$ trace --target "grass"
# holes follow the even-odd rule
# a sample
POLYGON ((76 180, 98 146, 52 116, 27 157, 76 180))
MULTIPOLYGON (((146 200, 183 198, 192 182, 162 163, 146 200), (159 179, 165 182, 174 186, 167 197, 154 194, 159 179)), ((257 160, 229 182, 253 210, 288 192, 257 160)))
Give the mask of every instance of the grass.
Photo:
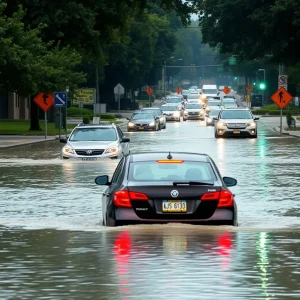
POLYGON ((295 126, 297 127, 289 127, 283 128, 287 131, 300 131, 300 126, 295 126))
MULTIPOLYGON (((29 131, 30 125, 30 120, 0 120, 0 135, 41 135, 41 136, 45 134, 44 127, 44 121, 40 119, 40 126, 42 130, 40 131, 29 131)), ((55 128, 55 123, 48 122, 47 125, 47 134, 50 136, 58 135, 59 133, 59 129, 55 128)), ((76 125, 77 124, 73 124, 71 125, 67 125, 67 131, 70 132, 76 125)), ((106 120, 102 122, 117 123, 121 123, 119 122, 114 119, 110 120, 106 120)), ((65 134, 65 129, 61 129, 61 134, 65 134)))

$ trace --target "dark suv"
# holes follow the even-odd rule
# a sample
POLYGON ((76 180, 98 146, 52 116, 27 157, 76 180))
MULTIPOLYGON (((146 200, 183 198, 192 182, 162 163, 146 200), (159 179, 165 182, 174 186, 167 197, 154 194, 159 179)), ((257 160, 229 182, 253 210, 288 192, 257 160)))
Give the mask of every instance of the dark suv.
POLYGON ((145 108, 141 109, 141 111, 152 112, 155 117, 159 117, 160 123, 160 128, 162 129, 166 129, 166 118, 161 109, 157 107, 148 107, 150 108, 145 108))

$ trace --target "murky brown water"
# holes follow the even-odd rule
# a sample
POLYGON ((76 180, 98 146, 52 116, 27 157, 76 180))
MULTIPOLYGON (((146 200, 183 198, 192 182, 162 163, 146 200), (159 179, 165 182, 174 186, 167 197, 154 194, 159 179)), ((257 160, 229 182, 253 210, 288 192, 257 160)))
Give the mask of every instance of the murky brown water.
POLYGON ((108 161, 96 163, 84 163, 58 160, 61 146, 58 141, 0 151, 0 274, 0 299, 221 299, 300 299, 299 268, 300 254, 299 245, 300 205, 298 148, 299 140, 287 137, 280 137, 261 124, 258 140, 238 139, 214 140, 212 128, 207 128, 197 122, 186 122, 179 124, 169 124, 166 131, 154 133, 130 133, 132 151, 162 150, 200 152, 207 153, 214 159, 223 175, 235 177, 238 181, 238 186, 231 189, 235 194, 239 212, 239 227, 207 227, 177 224, 107 228, 101 227, 101 187, 94 185, 94 178, 100 174, 112 174, 118 161, 108 161))

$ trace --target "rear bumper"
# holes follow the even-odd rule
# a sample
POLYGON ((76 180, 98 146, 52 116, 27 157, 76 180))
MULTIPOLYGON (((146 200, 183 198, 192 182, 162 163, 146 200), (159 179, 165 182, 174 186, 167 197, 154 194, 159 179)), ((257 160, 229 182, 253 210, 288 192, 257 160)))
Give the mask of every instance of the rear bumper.
POLYGON ((234 210, 230 209, 217 209, 211 217, 207 219, 203 219, 189 218, 189 215, 186 215, 186 218, 182 219, 177 219, 175 214, 173 219, 169 218, 163 219, 165 218, 155 219, 143 219, 137 216, 133 209, 122 208, 118 208, 115 212, 116 221, 125 221, 130 223, 131 221, 141 223, 164 223, 169 222, 176 223, 174 222, 183 223, 197 223, 195 224, 204 223, 211 223, 216 222, 216 223, 224 221, 224 223, 229 223, 233 222, 236 218, 236 214, 234 210))
POLYGON ((166 116, 166 120, 169 121, 175 121, 180 120, 180 116, 166 116))
POLYGON ((186 119, 195 120, 204 120, 204 116, 202 115, 184 115, 185 120, 186 119))

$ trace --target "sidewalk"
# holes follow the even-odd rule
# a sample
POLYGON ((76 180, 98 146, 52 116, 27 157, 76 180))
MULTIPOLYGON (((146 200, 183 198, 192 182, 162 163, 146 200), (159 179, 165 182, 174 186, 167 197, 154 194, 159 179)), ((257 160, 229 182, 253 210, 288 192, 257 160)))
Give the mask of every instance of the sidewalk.
MULTIPOLYGON (((40 135, 42 136, 11 135, 0 135, 0 150, 10 148, 39 143, 57 140, 59 139, 59 135, 53 136, 48 136, 46 140, 44 136, 40 135)), ((121 123, 117 124, 122 130, 126 129, 127 121, 128 123, 127 119, 123 118, 121 119, 117 119, 117 121, 121 123)), ((61 135, 63 138, 65 135, 63 132, 61 135)))
POLYGON ((47 137, 47 139, 46 140, 44 136, 24 136, 11 135, 13 136, 7 135, 0 135, 0 149, 17 147, 20 146, 38 143, 52 141, 56 139, 55 137, 51 136, 52 137, 47 137))

